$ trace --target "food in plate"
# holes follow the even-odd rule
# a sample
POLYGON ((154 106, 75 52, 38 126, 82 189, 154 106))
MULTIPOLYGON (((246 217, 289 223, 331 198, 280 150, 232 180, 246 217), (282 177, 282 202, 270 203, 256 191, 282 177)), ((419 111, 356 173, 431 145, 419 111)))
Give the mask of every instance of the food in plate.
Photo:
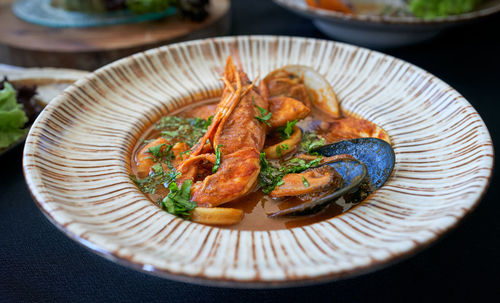
POLYGON ((48 103, 76 80, 86 75, 88 72, 68 69, 44 68, 20 68, 5 66, 0 66, 0 100, 0 155, 12 148, 23 141, 30 126, 48 103))
POLYGON ((21 139, 26 135, 25 125, 33 122, 36 117, 44 107, 33 99, 33 97, 36 93, 36 87, 19 86, 15 87, 5 79, 0 82, 0 150, 4 149, 21 139))
POLYGON ((413 16, 425 19, 431 19, 470 12, 477 8, 484 0, 409 0, 391 1, 363 0, 305 0, 308 5, 312 7, 352 14, 365 14, 388 15, 413 16))
POLYGON ((185 16, 195 21, 200 21, 206 18, 207 14, 207 6, 210 0, 93 0, 89 1, 73 0, 51 0, 51 6, 62 8, 66 10, 94 13, 117 11, 127 9, 137 14, 159 13, 171 8, 177 8, 185 16))
MULTIPOLYGON (((289 65, 271 72, 259 83, 250 80, 242 70, 237 68, 229 56, 223 76, 224 88, 220 100, 207 100, 181 109, 155 123, 136 145, 132 155, 131 179, 148 197, 169 213, 197 222, 213 225, 227 225, 239 229, 277 229, 306 225, 329 218, 341 213, 362 200, 374 190, 367 173, 372 165, 356 160, 356 153, 338 153, 347 149, 336 144, 354 145, 356 152, 371 147, 367 153, 375 157, 385 145, 391 150, 389 137, 383 129, 372 123, 341 111, 336 95, 326 80, 312 68, 298 65, 289 65), (367 137, 378 138, 371 141, 343 141, 350 139, 367 137), (330 203, 340 198, 342 203, 330 203)), ((386 179, 392 169, 386 170, 386 179)))

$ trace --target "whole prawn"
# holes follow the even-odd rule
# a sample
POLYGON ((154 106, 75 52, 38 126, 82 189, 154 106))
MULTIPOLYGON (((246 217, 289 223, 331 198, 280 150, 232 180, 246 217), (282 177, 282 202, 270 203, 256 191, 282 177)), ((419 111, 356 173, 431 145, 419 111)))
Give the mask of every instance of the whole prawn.
POLYGON ((266 125, 254 118, 259 115, 258 106, 268 111, 268 100, 263 97, 255 86, 255 82, 251 83, 244 72, 236 68, 230 56, 227 60, 225 69, 222 79, 225 84, 221 99, 213 118, 212 123, 205 134, 192 149, 188 158, 181 162, 177 169, 181 174, 177 181, 180 185, 186 180, 193 180, 193 185, 191 191, 192 198, 199 206, 208 207, 214 207, 231 201, 246 194, 255 186, 260 169, 259 153, 263 149, 266 133, 266 125), (215 164, 216 158, 215 153, 217 149, 220 154, 220 165, 216 172, 212 174, 202 167, 204 163, 215 164))

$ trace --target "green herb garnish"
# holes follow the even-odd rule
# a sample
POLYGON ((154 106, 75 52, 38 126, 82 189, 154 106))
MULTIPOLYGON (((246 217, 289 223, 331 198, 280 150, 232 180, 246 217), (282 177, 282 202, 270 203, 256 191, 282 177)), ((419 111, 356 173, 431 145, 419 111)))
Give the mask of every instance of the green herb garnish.
POLYGON ((208 128, 212 123, 214 116, 212 115, 213 116, 209 116, 207 120, 204 123, 203 127, 206 129, 208 129, 208 128))
POLYGON ((284 162, 280 167, 275 167, 270 164, 265 157, 265 153, 260 153, 260 159, 261 169, 258 177, 259 183, 264 193, 269 194, 274 188, 283 184, 283 177, 290 173, 298 173, 310 168, 318 165, 322 159, 322 155, 312 161, 306 162, 306 160, 298 158, 294 158, 284 162))
POLYGON ((306 188, 310 186, 309 182, 307 180, 303 175, 302 177, 302 181, 304 185, 306 188))
POLYGON ((151 147, 145 152, 150 153, 154 156, 149 158, 156 162, 158 162, 158 160, 164 158, 164 163, 170 168, 168 169, 172 169, 174 168, 171 162, 171 160, 175 159, 175 156, 172 151, 173 145, 169 145, 164 143, 162 144, 151 147), (163 151, 161 150, 163 146, 167 146, 166 147, 163 151))
POLYGON ((151 147, 145 152, 150 153, 151 153, 155 159, 161 158, 163 156, 163 152, 162 154, 161 149, 162 147, 168 145, 164 143, 154 146, 151 147))
POLYGON ((306 153, 312 154, 311 151, 315 148, 322 146, 325 144, 325 139, 320 137, 313 131, 308 131, 303 134, 301 141, 300 146, 301 151, 308 152, 306 153))
POLYGON ((191 201, 191 193, 192 180, 185 180, 182 185, 179 189, 175 182, 169 183, 169 194, 161 201, 161 205, 165 210, 171 214, 181 217, 181 218, 189 220, 191 216, 191 211, 198 205, 193 201, 191 201))
POLYGON ((276 147, 276 152, 280 158, 282 155, 282 151, 286 150, 290 149, 289 148, 288 144, 281 144, 276 147))
POLYGON ((259 183, 264 193, 269 194, 275 187, 280 185, 280 182, 282 185, 282 179, 284 176, 280 169, 273 166, 269 163, 265 157, 265 153, 260 153, 260 159, 261 169, 258 178, 259 183))
POLYGON ((221 157, 221 152, 220 148, 224 145, 218 145, 215 150, 215 152, 216 158, 214 166, 212 168, 212 173, 215 173, 218 169, 220 167, 221 157))
POLYGON ((287 121, 287 122, 286 126, 282 126, 278 128, 277 127, 277 131, 280 135, 282 139, 289 139, 293 133, 293 128, 296 124, 298 121, 299 120, 296 120, 292 121, 287 121))
POLYGON ((186 118, 174 116, 168 116, 162 118, 155 126, 157 130, 161 130, 161 136, 168 140, 169 142, 174 143, 181 142, 185 142, 191 147, 198 142, 198 141, 205 133, 208 127, 211 123, 213 118, 211 117, 206 120, 199 118, 186 118))
POLYGON ((183 158, 183 155, 187 154, 185 155, 189 156, 190 152, 190 150, 185 150, 187 151, 184 151, 180 153, 179 154, 179 155, 182 161, 183 158))
POLYGON ((315 166, 319 165, 323 158, 324 157, 320 156, 319 157, 311 161, 307 162, 303 159, 298 158, 294 158, 284 162, 280 169, 282 171, 286 173, 286 174, 291 173, 298 173, 315 166))
POLYGON ((131 180, 137 185, 142 192, 150 194, 155 194, 158 186, 163 184, 163 186, 168 187, 177 177, 181 173, 179 173, 174 170, 168 171, 170 172, 165 172, 161 164, 157 164, 152 167, 152 172, 147 178, 143 179, 139 179, 131 174, 130 176, 131 180))
POLYGON ((164 163, 167 164, 168 168, 172 170, 174 168, 171 162, 171 160, 173 160, 175 159, 175 155, 174 154, 171 150, 173 147, 173 145, 168 145, 163 154, 165 157, 165 159, 164 163))
POLYGON ((272 114, 269 110, 269 112, 265 109, 255 104, 255 105, 258 110, 260 114, 259 116, 255 116, 256 119, 263 123, 264 123, 270 127, 271 126, 268 121, 269 120, 271 119, 272 114))

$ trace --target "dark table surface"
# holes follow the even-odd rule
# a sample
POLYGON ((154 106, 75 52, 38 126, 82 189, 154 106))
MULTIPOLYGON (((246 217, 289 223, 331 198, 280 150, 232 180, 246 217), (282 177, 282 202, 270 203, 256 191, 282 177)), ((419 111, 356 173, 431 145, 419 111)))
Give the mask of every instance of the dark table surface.
MULTIPOLYGON (((155 302, 270 302, 281 301, 293 302, 322 300, 340 302, 386 301, 407 302, 473 302, 498 301, 500 296, 499 276, 500 266, 500 185, 497 178, 493 178, 490 188, 475 211, 463 220, 459 226, 433 245, 415 256, 384 269, 358 277, 321 285, 287 289, 261 290, 243 290, 216 288, 173 282, 128 269, 99 257, 72 241, 50 224, 34 203, 27 189, 22 172, 22 146, 0 159, 0 302, 48 301, 79 302, 113 301, 118 302, 140 301, 155 302)), ((448 31, 434 40, 420 45, 383 51, 423 68, 447 82, 461 93, 481 115, 489 129, 496 147, 500 129, 500 18, 496 16, 448 31)), ((276 34, 326 38, 310 22, 283 9, 268 0, 252 1, 233 1, 232 13, 233 19, 231 34, 276 34)))

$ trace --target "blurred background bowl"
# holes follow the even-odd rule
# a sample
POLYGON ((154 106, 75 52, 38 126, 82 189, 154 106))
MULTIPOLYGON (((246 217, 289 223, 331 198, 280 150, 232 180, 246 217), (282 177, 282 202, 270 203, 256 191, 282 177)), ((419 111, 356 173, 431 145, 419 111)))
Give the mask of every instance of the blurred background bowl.
MULTIPOLYGON (((445 29, 468 22, 500 12, 500 0, 490 0, 483 3, 473 12, 432 19, 424 19, 412 16, 371 14, 367 13, 351 14, 312 7, 307 4, 305 0, 274 0, 277 4, 298 14, 312 19, 315 26, 325 34, 332 38, 367 47, 379 49, 396 47, 414 44, 428 40, 436 36, 445 29)), ((355 4, 373 3, 381 5, 401 5, 402 0, 351 0, 355 4)))

